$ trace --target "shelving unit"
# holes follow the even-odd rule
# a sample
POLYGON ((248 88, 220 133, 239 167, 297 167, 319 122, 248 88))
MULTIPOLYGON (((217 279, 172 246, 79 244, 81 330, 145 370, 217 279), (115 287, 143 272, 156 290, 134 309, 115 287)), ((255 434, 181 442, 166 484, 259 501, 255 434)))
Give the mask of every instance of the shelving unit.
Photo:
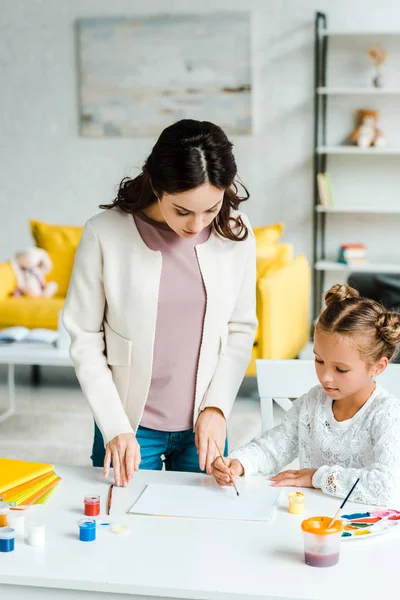
POLYGON ((320 260, 315 263, 314 268, 318 271, 324 272, 329 271, 352 272, 358 271, 381 273, 400 273, 400 264, 390 263, 368 263, 366 264, 349 266, 345 264, 334 261, 320 260))
MULTIPOLYGON (((374 36, 378 37, 387 36, 398 36, 400 32, 396 31, 383 31, 385 30, 378 31, 374 30, 369 31, 351 30, 345 31, 328 29, 327 27, 324 28, 320 28, 320 37, 329 36, 331 37, 336 36, 365 36, 370 37, 374 36)), ((320 15, 326 19, 326 15, 323 13, 317 13, 317 16, 320 15)), ((325 19, 325 23, 327 22, 325 19)))
POLYGON ((372 95, 376 96, 395 95, 400 95, 400 89, 391 88, 372 88, 362 87, 358 88, 324 87, 319 87, 316 92, 321 95, 372 95))
POLYGON ((327 172, 328 157, 332 155, 341 156, 356 156, 362 158, 369 156, 376 158, 380 157, 400 155, 400 147, 369 148, 365 149, 354 146, 327 145, 327 120, 328 98, 336 96, 352 96, 369 97, 400 96, 400 88, 376 88, 341 86, 328 86, 327 81, 327 59, 329 38, 336 36, 360 36, 374 39, 386 36, 400 36, 400 32, 388 31, 348 31, 330 30, 327 26, 327 17, 325 13, 317 12, 315 26, 314 133, 313 188, 313 198, 314 202, 313 219, 313 320, 320 312, 326 272, 339 272, 343 274, 357 271, 391 273, 400 274, 400 264, 385 262, 368 263, 364 265, 350 266, 326 259, 326 222, 330 215, 374 215, 378 217, 382 215, 400 215, 400 207, 358 206, 337 206, 328 207, 320 205, 317 182, 317 173, 327 172))
POLYGON ((318 146, 316 150, 318 154, 327 155, 331 154, 342 155, 350 154, 355 155, 361 155, 365 156, 372 155, 400 155, 400 148, 386 147, 382 148, 378 148, 372 147, 364 149, 356 146, 318 146))
POLYGON ((316 212, 322 213, 341 214, 390 214, 400 214, 400 208, 392 207, 366 207, 358 206, 328 207, 321 205, 317 205, 315 208, 316 212))

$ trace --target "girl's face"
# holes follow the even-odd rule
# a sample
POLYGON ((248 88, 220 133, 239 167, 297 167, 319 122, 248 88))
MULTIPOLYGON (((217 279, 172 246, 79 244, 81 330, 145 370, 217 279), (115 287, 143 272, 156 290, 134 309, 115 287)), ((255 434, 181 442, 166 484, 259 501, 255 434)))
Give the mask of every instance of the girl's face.
POLYGON ((165 194, 158 201, 158 205, 163 218, 170 228, 182 238, 191 238, 197 235, 213 221, 221 209, 225 190, 221 190, 209 184, 205 184, 189 191, 173 195, 165 194))
POLYGON ((334 400, 339 400, 353 395, 371 386, 374 378, 386 368, 388 361, 386 357, 371 365, 363 360, 356 349, 347 336, 322 332, 316 328, 314 338, 314 344, 315 364, 317 376, 327 395, 334 400))

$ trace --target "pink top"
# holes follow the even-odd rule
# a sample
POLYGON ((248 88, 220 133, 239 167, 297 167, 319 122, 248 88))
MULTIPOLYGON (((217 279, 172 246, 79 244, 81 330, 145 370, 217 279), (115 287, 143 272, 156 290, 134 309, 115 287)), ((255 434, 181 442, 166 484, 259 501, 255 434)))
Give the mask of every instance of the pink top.
POLYGON ((197 372, 206 305, 206 293, 197 258, 195 246, 208 241, 211 230, 211 225, 193 238, 187 239, 181 238, 165 223, 158 223, 141 214, 135 214, 134 219, 138 230, 145 244, 151 249, 162 252, 162 268, 160 282, 151 383, 141 423, 143 427, 161 431, 184 431, 192 428, 197 372))

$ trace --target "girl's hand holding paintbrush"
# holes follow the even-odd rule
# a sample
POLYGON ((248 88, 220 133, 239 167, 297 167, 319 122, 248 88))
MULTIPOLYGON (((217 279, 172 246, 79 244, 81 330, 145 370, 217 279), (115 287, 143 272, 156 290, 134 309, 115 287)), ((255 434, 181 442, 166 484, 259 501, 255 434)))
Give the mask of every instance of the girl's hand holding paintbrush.
POLYGON ((221 457, 215 459, 212 465, 212 474, 216 480, 219 485, 232 485, 232 479, 235 480, 240 476, 244 474, 244 469, 241 463, 236 459, 224 458, 225 465, 221 457))

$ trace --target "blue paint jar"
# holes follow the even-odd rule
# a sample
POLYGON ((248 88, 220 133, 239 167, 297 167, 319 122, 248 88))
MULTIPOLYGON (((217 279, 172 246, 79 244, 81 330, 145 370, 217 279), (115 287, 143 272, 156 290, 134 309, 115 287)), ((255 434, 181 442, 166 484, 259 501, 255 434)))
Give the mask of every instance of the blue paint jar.
POLYGON ((80 541, 86 542, 90 542, 96 540, 96 521, 93 519, 83 519, 78 522, 79 528, 79 537, 80 541))
POLYGON ((0 552, 10 552, 14 550, 15 544, 15 530, 10 527, 0 527, 0 552))

